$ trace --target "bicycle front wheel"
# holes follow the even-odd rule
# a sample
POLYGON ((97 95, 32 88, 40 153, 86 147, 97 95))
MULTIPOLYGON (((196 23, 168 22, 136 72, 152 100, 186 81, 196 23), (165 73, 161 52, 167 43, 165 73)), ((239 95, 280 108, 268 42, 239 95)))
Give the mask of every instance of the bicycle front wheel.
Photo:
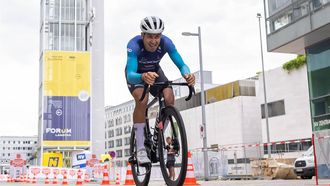
POLYGON ((134 180, 136 185, 139 186, 144 186, 148 185, 150 179, 151 169, 151 164, 149 164, 145 166, 139 166, 137 160, 137 156, 136 158, 137 152, 136 146, 135 131, 133 127, 131 134, 130 144, 131 162, 131 167, 134 180))
POLYGON ((159 157, 161 170, 165 181, 167 185, 172 186, 177 186, 183 185, 186 175, 187 169, 187 158, 188 152, 186 133, 183 121, 181 116, 178 110, 171 106, 166 106, 162 111, 162 124, 160 127, 159 137, 158 144, 159 157))

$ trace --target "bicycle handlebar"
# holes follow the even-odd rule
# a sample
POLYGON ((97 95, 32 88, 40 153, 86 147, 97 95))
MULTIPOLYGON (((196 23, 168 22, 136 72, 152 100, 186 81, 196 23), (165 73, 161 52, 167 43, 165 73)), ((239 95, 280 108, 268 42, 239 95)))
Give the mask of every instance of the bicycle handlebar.
MULTIPOLYGON (((194 86, 189 86, 188 85, 188 83, 175 83, 171 81, 166 81, 164 82, 157 82, 152 85, 153 86, 157 86, 166 87, 170 85, 171 85, 188 86, 188 88, 189 88, 189 95, 184 99, 187 101, 191 99, 193 93, 194 95, 195 93, 195 91, 194 86)), ((147 83, 146 85, 145 83, 144 88, 141 98, 139 100, 140 102, 144 99, 147 92, 149 92, 150 87, 147 83)))

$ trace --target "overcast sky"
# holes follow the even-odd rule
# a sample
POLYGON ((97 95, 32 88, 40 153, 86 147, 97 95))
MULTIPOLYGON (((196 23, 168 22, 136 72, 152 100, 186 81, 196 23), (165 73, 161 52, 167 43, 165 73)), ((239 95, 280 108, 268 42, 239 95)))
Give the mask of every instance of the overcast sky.
MULTIPOLYGON (((197 37, 185 37, 180 34, 185 31, 197 32, 197 27, 201 25, 204 70, 213 70, 213 83, 221 84, 253 76, 261 70, 261 65, 258 20, 256 16, 257 11, 263 13, 262 0, 165 0, 141 0, 137 1, 127 0, 105 0, 105 14, 105 105, 116 105, 131 99, 125 83, 124 70, 126 63, 126 46, 129 39, 140 33, 139 23, 142 18, 149 15, 155 15, 163 19, 165 26, 164 34, 171 38, 188 66, 193 73, 199 69, 198 44, 197 37)), ((39 34, 40 20, 39 16, 40 0, 0 0, 4 6, 0 6, 0 75, 1 85, 0 96, 1 100, 0 109, 0 136, 7 135, 37 135, 38 113, 39 51, 39 34)), ((279 67, 285 62, 295 57, 294 55, 271 53, 266 52, 264 23, 262 23, 264 47, 265 70, 279 67)), ((160 63, 169 79, 176 79, 180 77, 180 73, 166 55, 160 63)))

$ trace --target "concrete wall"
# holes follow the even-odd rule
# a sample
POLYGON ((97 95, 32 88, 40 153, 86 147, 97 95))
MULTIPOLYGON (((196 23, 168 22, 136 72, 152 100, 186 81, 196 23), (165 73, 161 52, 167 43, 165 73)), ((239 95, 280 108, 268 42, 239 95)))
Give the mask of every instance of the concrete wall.
POLYGON ((92 109, 91 118, 92 140, 92 153, 96 154, 100 154, 104 153, 104 125, 105 121, 104 100, 104 1, 92 1, 92 7, 95 7, 95 19, 92 25, 93 35, 93 42, 91 50, 92 60, 92 77, 91 82, 92 90, 92 94, 91 111, 92 109))
MULTIPOLYGON (((268 103, 273 101, 284 100, 285 106, 285 115, 277 116, 269 118, 269 123, 270 141, 280 141, 305 138, 311 138, 312 133, 310 113, 309 99, 307 75, 306 65, 300 69, 294 70, 289 73, 285 71, 280 67, 266 72, 265 75, 266 79, 267 101, 268 103)), ((265 119, 262 119, 262 126, 263 142, 267 142, 266 131, 266 123, 265 119)), ((263 103, 263 85, 262 78, 260 78, 259 85, 260 83, 259 90, 260 95, 259 98, 260 103, 263 103)), ((260 106, 257 108, 260 109, 260 106)))

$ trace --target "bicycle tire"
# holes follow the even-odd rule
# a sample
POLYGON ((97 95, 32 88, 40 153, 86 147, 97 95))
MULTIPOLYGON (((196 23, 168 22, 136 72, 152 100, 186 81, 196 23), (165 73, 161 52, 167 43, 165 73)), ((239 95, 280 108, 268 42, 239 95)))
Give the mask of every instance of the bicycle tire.
POLYGON ((133 156, 133 163, 131 163, 131 168, 133 177, 135 184, 135 185, 140 186, 144 186, 148 185, 150 179, 151 171, 151 164, 144 167, 138 166, 137 160, 136 157, 136 146, 135 133, 134 126, 131 133, 130 144, 130 153, 132 158, 133 156), (138 173, 138 169, 140 169, 141 168, 145 168, 146 170, 146 174, 145 174, 143 179, 141 180, 138 178, 142 176, 139 176, 138 173))
POLYGON ((160 164, 161 171, 164 179, 167 185, 172 186, 182 186, 186 177, 187 170, 188 154, 188 150, 186 133, 183 120, 179 112, 175 107, 171 106, 166 106, 162 111, 162 120, 164 124, 166 119, 172 117, 172 121, 170 118, 169 123, 168 123, 166 128, 161 129, 161 132, 159 132, 158 145, 158 149, 160 164), (180 148, 180 152, 181 156, 177 159, 181 160, 181 161, 177 167, 181 167, 181 168, 175 180, 171 180, 169 177, 169 174, 167 170, 165 156, 164 156, 166 152, 165 149, 165 142, 164 129, 166 130, 171 125, 172 129, 168 129, 170 130, 174 130, 171 132, 176 133, 178 133, 180 138, 179 141, 181 146, 180 148), (176 122, 173 121, 174 118, 176 122))

